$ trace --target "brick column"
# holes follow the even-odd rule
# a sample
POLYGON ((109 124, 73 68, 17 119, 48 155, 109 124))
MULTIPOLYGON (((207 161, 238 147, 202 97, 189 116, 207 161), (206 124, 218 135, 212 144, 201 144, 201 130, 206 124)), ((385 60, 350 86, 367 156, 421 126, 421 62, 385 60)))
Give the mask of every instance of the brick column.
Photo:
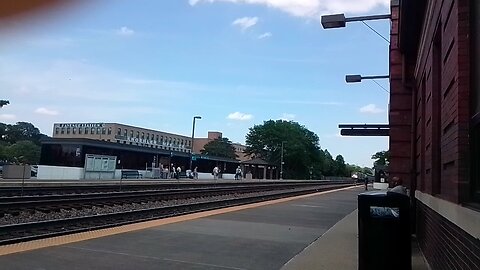
POLYGON ((398 36, 399 38, 399 8, 398 1, 392 1, 391 8, 391 14, 392 18, 390 38, 390 59, 389 63, 390 67, 390 93, 389 116, 390 133, 389 138, 390 162, 389 169, 390 179, 394 176, 398 176, 402 178, 406 187, 410 186, 411 166, 411 143, 412 91, 404 85, 405 79, 408 75, 406 72, 413 70, 408 68, 399 47, 398 36))

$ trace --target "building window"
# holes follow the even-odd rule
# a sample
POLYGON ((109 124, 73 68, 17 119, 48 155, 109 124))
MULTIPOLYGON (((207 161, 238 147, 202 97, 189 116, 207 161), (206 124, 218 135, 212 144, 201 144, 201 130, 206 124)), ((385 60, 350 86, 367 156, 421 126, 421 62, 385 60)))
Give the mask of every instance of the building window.
POLYGON ((144 137, 144 132, 142 132, 141 140, 142 139, 143 141, 144 137))
POLYGON ((87 126, 85 129, 85 133, 84 131, 85 134, 89 134, 89 129, 87 126))
POLYGON ((78 134, 82 134, 83 130, 83 128, 79 128, 78 130, 78 134))
POLYGON ((160 139, 160 144, 163 145, 163 136, 161 136, 160 139))
POLYGON ((127 129, 124 129, 124 131, 123 136, 126 137, 127 137, 128 132, 127 129))
POLYGON ((159 139, 159 135, 156 135, 156 140, 158 144, 159 139))
POLYGON ((109 127, 107 133, 109 135, 111 135, 112 131, 112 129, 113 128, 109 127))
POLYGON ((104 128, 102 128, 102 134, 105 135, 106 133, 106 129, 104 128))
POLYGON ((100 128, 97 128, 96 130, 96 134, 100 134, 101 131, 100 128))
POLYGON ((65 130, 62 126, 61 130, 61 134, 64 134, 65 132, 65 130))
POLYGON ((117 135, 119 135, 120 137, 121 133, 121 128, 118 128, 117 131, 117 135))
POLYGON ((139 139, 139 134, 140 134, 138 130, 136 133, 136 138, 139 139))
POLYGON ((73 127, 72 130, 72 134, 76 134, 76 127, 73 127))
POLYGON ((90 132, 92 135, 95 134, 95 128, 91 128, 90 132))
POLYGON ((130 137, 133 138, 134 131, 132 129, 130 132, 130 137))
POLYGON ((70 127, 67 127, 66 132, 67 130, 66 134, 70 134, 70 127))
POLYGON ((57 126, 55 129, 55 134, 58 134, 59 132, 59 128, 57 126))

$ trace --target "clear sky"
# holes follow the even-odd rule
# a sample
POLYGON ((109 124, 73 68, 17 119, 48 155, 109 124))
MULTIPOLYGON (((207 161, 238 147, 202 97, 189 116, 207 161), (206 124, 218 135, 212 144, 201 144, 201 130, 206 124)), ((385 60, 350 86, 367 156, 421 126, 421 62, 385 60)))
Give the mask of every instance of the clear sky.
MULTIPOLYGON (((111 0, 107 1, 94 1, 57 12, 0 30, 0 99, 9 99, 11 104, 0 109, 0 122, 12 123, 23 121, 31 122, 47 135, 52 135, 53 122, 116 122, 191 136, 192 116, 202 115, 196 126, 196 137, 206 137, 208 131, 220 131, 234 142, 244 143, 248 128, 269 119, 285 119, 297 121, 316 133, 320 139, 320 145, 333 155, 342 154, 347 162, 365 166, 372 166, 371 154, 388 148, 388 137, 340 137, 338 127, 340 123, 388 123, 388 93, 371 80, 356 84, 345 84, 344 74, 381 75, 388 74, 388 43, 361 23, 349 23, 346 28, 325 30, 320 26, 320 14, 344 13, 348 16, 389 13, 389 0, 143 0, 111 0)), ((388 38, 390 23, 386 20, 368 22, 370 26, 388 38)), ((388 89, 388 80, 378 80, 380 85, 388 89)))

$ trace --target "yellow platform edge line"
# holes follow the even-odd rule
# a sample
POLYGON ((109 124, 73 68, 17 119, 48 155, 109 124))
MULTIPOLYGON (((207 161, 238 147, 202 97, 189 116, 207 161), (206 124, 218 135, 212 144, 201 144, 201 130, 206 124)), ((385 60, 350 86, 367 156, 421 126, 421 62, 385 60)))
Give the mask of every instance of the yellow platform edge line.
POLYGON ((172 217, 137 223, 85 232, 71 234, 19 243, 2 246, 0 246, 0 256, 21 252, 29 251, 42 248, 56 246, 93 239, 112 235, 135 231, 163 225, 196 219, 225 213, 248 209, 275 204, 315 196, 351 189, 357 188, 358 186, 349 187, 296 196, 249 204, 218 209, 195 213, 172 217))

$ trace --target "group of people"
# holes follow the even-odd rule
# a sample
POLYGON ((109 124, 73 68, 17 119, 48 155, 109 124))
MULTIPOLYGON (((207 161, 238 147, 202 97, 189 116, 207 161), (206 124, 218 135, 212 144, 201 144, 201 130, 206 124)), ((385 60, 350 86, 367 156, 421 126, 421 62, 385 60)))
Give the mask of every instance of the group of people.
MULTIPOLYGON (((161 174, 160 178, 165 179, 179 179, 182 172, 182 167, 178 166, 177 167, 172 163, 169 167, 165 167, 162 165, 160 165, 161 174)), ((198 171, 198 167, 196 167, 192 170, 186 170, 185 173, 187 178, 194 179, 198 179, 199 175, 198 171)), ((215 166, 212 171, 212 174, 215 180, 222 178, 221 170, 220 170, 218 166, 215 166)), ((242 170, 240 166, 238 166, 235 171, 235 175, 234 179, 236 180, 240 180, 244 177, 243 176, 242 170)))
MULTIPOLYGON (((221 178, 221 172, 217 165, 215 166, 212 171, 212 175, 213 175, 215 180, 221 178)), ((239 165, 236 169, 235 174, 235 180, 241 180, 242 178, 242 171, 240 166, 239 165)))
MULTIPOLYGON (((165 179, 179 179, 182 172, 182 167, 178 166, 176 168, 173 163, 168 167, 164 167, 164 166, 160 164, 160 169, 161 173, 160 178, 165 179)), ((198 179, 198 171, 197 173, 198 168, 196 166, 193 171, 193 172, 190 170, 186 170, 186 177, 194 179, 198 179)))

